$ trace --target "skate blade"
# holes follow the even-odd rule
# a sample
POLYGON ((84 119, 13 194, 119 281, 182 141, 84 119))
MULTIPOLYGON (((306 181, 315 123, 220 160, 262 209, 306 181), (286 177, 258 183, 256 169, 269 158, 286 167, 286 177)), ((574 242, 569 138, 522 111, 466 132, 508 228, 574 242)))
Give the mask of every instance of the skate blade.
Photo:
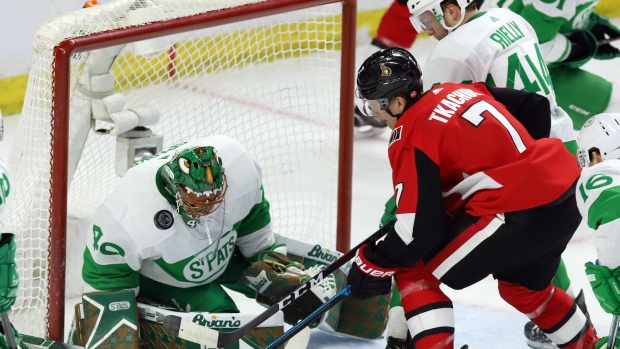
POLYGON ((529 347, 535 349, 558 349, 558 348, 555 344, 551 343, 545 343, 535 342, 528 339, 526 339, 526 342, 529 347))

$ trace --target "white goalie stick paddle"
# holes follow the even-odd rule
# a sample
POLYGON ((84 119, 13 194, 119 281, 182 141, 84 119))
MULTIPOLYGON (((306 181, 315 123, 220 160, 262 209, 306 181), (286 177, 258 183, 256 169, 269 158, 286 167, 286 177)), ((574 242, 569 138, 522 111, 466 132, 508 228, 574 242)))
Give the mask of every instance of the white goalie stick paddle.
POLYGON ((290 294, 238 329, 232 332, 225 333, 199 325, 187 319, 174 315, 169 315, 164 318, 163 323, 164 328, 172 335, 182 339, 201 344, 211 348, 224 348, 236 342, 260 324, 290 304, 321 281, 326 277, 355 257, 357 250, 363 245, 375 241, 387 233, 384 229, 380 229, 317 274, 301 285, 290 294))

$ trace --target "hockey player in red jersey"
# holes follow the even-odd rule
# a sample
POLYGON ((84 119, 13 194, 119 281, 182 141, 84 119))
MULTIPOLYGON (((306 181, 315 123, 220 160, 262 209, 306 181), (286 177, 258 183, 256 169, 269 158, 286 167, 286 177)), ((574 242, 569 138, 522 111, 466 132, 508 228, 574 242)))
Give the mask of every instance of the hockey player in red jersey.
POLYGON ((508 110, 509 101, 501 104, 492 96, 513 94, 516 101, 528 92, 504 89, 500 94, 480 82, 469 85, 450 83, 439 84, 422 95, 421 72, 414 57, 406 50, 395 48, 382 50, 367 58, 358 72, 358 95, 362 100, 361 107, 383 120, 393 129, 388 150, 397 207, 397 220, 384 227, 386 235, 376 243, 361 247, 348 278, 353 294, 361 298, 390 292, 393 275, 398 287, 415 349, 453 348, 454 322, 452 303, 439 287, 442 283, 454 289, 465 288, 491 275, 497 280, 501 297, 535 323, 561 348, 592 348, 597 339, 591 325, 571 297, 551 283, 565 247, 577 228, 581 219, 574 196, 574 185, 580 173, 575 159, 558 139, 546 138, 537 139, 508 110))
MULTIPOLYGON (((367 56, 381 49, 396 47, 410 48, 413 44, 417 37, 418 33, 411 24, 410 19, 411 15, 407 6, 407 0, 394 0, 382 17, 379 23, 376 36, 373 37, 368 48, 367 56)), ((363 138, 376 135, 381 133, 385 130, 386 124, 373 115, 366 114, 356 108, 354 114, 355 138, 363 138)), ((475 0, 479 7, 483 0, 475 0)))

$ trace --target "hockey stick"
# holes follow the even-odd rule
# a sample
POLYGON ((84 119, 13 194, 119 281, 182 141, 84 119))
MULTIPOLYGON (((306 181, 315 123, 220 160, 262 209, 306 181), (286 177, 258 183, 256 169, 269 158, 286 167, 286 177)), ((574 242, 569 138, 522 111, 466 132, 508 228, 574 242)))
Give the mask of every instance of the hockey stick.
POLYGON ((607 39, 600 40, 597 42, 597 46, 600 46, 608 44, 615 41, 620 40, 620 35, 619 37, 607 39))
POLYGON ((617 336, 618 328, 618 316, 613 315, 609 336, 608 339, 607 348, 615 348, 616 334, 617 336))
POLYGON ((7 313, 3 313, 0 315, 0 319, 2 323, 2 326, 6 340, 9 349, 17 349, 17 346, 16 341, 14 337, 13 332, 8 315, 7 313))
POLYGON ((194 323, 190 320, 174 315, 169 315, 164 318, 163 323, 164 327, 170 334, 192 342, 202 344, 208 347, 224 348, 234 343, 279 311, 283 309, 329 275, 348 262, 353 259, 357 251, 362 245, 375 241, 386 233, 384 230, 379 230, 342 256, 317 274, 301 285, 290 294, 238 329, 232 332, 223 333, 194 323))
POLYGON ((313 319, 323 314, 337 304, 344 298, 351 294, 351 286, 349 285, 341 291, 328 301, 322 305, 307 317, 298 323, 277 339, 266 347, 265 349, 269 349, 274 348, 283 343, 287 339, 292 336, 304 329, 313 319))

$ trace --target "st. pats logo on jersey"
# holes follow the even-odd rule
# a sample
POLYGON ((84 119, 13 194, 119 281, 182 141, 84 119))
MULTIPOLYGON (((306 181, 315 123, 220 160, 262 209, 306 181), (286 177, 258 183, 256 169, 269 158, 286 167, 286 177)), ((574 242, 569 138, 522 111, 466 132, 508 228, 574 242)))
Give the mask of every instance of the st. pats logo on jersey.
POLYGON ((221 240, 218 246, 210 245, 198 253, 190 260, 183 263, 183 277, 190 282, 202 282, 211 277, 223 271, 231 257, 235 246, 236 238, 236 234, 232 233, 231 237, 227 240, 221 240))
POLYGON ((381 72, 381 76, 389 76, 393 73, 392 72, 391 68, 387 67, 382 63, 380 66, 381 72))
POLYGON ((402 133, 402 126, 399 126, 393 130, 390 139, 389 146, 390 146, 395 142, 401 139, 402 133))

